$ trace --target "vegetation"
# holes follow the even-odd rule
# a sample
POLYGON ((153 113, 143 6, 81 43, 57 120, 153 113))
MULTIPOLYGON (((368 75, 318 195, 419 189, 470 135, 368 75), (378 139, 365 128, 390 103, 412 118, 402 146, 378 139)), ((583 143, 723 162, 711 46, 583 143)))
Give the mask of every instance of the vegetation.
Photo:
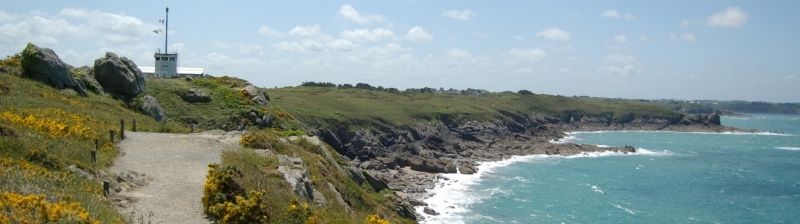
POLYGON ((507 112, 535 116, 558 117, 588 115, 624 119, 644 117, 675 119, 681 119, 682 115, 658 104, 606 99, 585 99, 570 97, 521 93, 450 94, 442 93, 401 92, 394 93, 361 89, 322 88, 317 87, 294 87, 269 90, 273 103, 294 115, 308 125, 324 126, 330 123, 350 124, 355 126, 376 123, 385 123, 393 125, 408 125, 418 122, 444 118, 451 119, 486 120, 509 119, 507 112))
POLYGON ((117 213, 110 201, 102 196, 102 183, 77 174, 73 170, 80 169, 90 173, 109 166, 119 151, 109 139, 109 130, 118 130, 120 118, 129 122, 133 119, 137 120, 138 130, 153 131, 166 130, 187 131, 174 122, 162 124, 138 112, 122 102, 105 95, 90 94, 83 98, 72 90, 58 90, 39 82, 21 77, 22 70, 19 55, 0 60, 0 223, 37 223, 44 222, 91 223, 95 222, 108 223, 124 222, 126 218, 117 213), (95 147, 95 139, 99 140, 96 165, 92 163, 89 154, 95 147))
MULTIPOLYGON (((144 95, 151 95, 157 98, 160 104, 164 108, 166 116, 171 120, 187 124, 197 124, 197 128, 201 130, 208 129, 219 129, 225 126, 232 130, 243 122, 251 126, 258 125, 247 119, 251 111, 260 115, 265 114, 272 119, 271 124, 267 126, 285 129, 299 129, 300 125, 291 115, 274 106, 261 106, 250 100, 241 88, 247 85, 246 81, 240 79, 228 77, 202 77, 188 81, 183 79, 148 79, 144 95), (208 102, 188 103, 180 97, 190 90, 204 92, 212 99, 208 102)), ((135 101, 141 101, 140 97, 135 101)))
POLYGON ((386 223, 390 220, 394 223, 409 223, 413 221, 398 216, 395 212, 398 200, 392 191, 377 192, 367 184, 361 185, 352 180, 344 170, 347 166, 347 160, 326 146, 317 146, 301 138, 294 142, 280 139, 291 133, 274 130, 252 130, 245 134, 241 141, 242 145, 254 148, 271 149, 272 153, 256 153, 253 149, 247 148, 231 149, 223 152, 221 164, 211 165, 204 193, 204 204, 220 204, 227 203, 226 208, 235 208, 230 212, 225 212, 221 215, 215 214, 222 209, 213 210, 213 206, 206 206, 208 215, 215 217, 224 217, 224 215, 239 214, 235 209, 239 201, 259 201, 263 207, 259 212, 267 212, 263 214, 255 212, 244 215, 248 221, 257 217, 264 217, 271 223, 386 223), (326 205, 314 205, 312 201, 287 192, 294 192, 278 170, 279 164, 279 155, 292 155, 300 158, 308 170, 313 188, 321 192, 328 201, 326 205), (352 213, 345 207, 335 202, 336 193, 329 188, 328 184, 333 185, 352 209, 352 213))
POLYGON ((655 102, 666 106, 678 111, 682 111, 688 113, 694 113, 698 114, 705 113, 710 113, 716 111, 720 111, 726 113, 735 112, 742 113, 762 113, 785 114, 800 114, 800 103, 779 103, 759 102, 737 101, 717 101, 713 100, 693 101, 661 100, 655 102))

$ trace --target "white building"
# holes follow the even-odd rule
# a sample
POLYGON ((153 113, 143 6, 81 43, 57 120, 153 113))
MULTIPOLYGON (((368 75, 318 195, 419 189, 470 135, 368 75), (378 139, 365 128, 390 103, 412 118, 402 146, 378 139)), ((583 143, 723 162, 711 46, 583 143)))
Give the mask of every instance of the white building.
MULTIPOLYGON (((177 52, 169 53, 167 48, 168 44, 168 15, 169 9, 166 7, 166 19, 161 21, 165 24, 165 28, 163 31, 165 34, 165 40, 164 51, 163 53, 159 51, 154 54, 155 67, 138 67, 146 78, 166 78, 189 77, 200 77, 204 75, 204 68, 184 68, 178 67, 178 56, 177 52)), ((155 30, 156 34, 162 30, 155 30)))

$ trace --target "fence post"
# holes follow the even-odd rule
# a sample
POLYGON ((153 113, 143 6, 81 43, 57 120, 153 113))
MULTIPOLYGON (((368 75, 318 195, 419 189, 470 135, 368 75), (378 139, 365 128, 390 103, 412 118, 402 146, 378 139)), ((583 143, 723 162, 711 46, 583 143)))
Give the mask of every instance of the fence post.
POLYGON ((110 192, 110 183, 106 180, 104 180, 103 183, 103 193, 105 197, 108 197, 110 192))
POLYGON ((110 141, 113 145, 114 141, 115 131, 113 130, 109 130, 109 135, 110 141))
POLYGON ((125 139, 124 128, 124 119, 120 119, 120 140, 124 140, 125 139))
POLYGON ((135 132, 137 131, 137 124, 136 119, 133 119, 132 122, 132 131, 135 132))
POLYGON ((195 125, 196 124, 192 123, 190 125, 190 130, 191 128, 190 133, 194 133, 195 125))
POLYGON ((97 139, 95 139, 95 149, 91 151, 91 161, 93 166, 96 166, 96 162, 97 150, 98 152, 100 147, 99 144, 99 140, 97 139))

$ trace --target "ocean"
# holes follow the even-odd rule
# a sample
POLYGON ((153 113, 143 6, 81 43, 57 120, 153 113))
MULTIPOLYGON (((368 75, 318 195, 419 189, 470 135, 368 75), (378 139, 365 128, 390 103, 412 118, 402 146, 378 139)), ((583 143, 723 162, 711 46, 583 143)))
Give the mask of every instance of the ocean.
POLYGON ((764 130, 759 133, 691 133, 630 131, 608 132, 572 132, 562 141, 609 146, 631 145, 640 148, 636 154, 598 153, 569 156, 550 156, 542 155, 520 156, 504 161, 481 163, 479 173, 471 175, 447 174, 431 192, 435 194, 424 202, 441 214, 434 216, 426 215, 425 223, 712 223, 800 223, 800 116, 754 114, 747 117, 722 117, 722 124, 729 126, 764 130))

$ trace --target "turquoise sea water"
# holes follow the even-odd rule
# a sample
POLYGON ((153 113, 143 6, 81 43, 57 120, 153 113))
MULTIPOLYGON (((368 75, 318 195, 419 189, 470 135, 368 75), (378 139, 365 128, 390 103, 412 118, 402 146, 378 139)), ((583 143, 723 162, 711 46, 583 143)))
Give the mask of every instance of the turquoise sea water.
POLYGON ((766 132, 756 134, 730 133, 613 132, 571 133, 569 139, 579 143, 616 146, 631 145, 642 148, 639 153, 631 155, 603 153, 565 157, 540 155, 520 157, 507 161, 482 164, 482 171, 476 175, 448 175, 434 191, 435 196, 425 201, 442 215, 426 217, 427 223, 796 223, 800 222, 800 119, 796 116, 772 115, 753 115, 749 117, 724 117, 722 121, 725 125, 744 128, 755 128, 766 132))

